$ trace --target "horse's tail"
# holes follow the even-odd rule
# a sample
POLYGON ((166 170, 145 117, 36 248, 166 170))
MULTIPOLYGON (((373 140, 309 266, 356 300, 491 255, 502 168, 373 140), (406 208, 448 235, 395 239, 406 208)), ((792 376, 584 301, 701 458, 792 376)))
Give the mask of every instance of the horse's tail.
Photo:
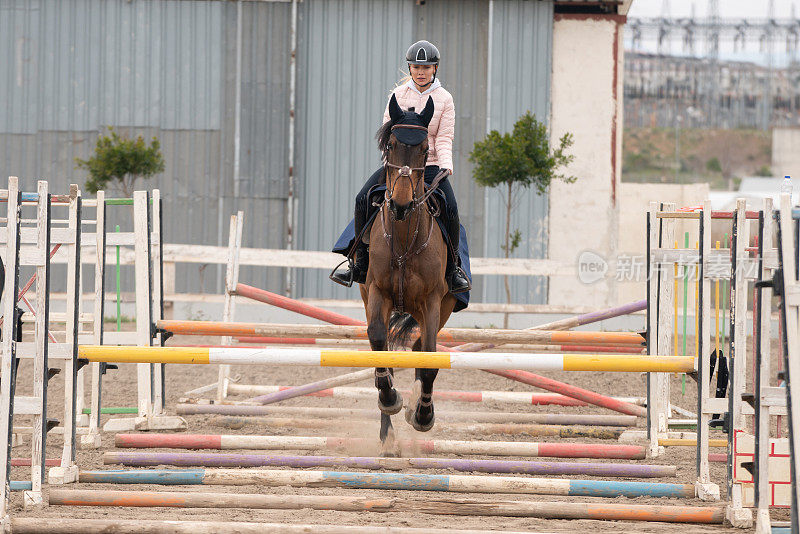
POLYGON ((410 314, 394 311, 390 317, 389 323, 388 344, 390 350, 394 350, 409 344, 411 334, 417 328, 418 323, 410 314))

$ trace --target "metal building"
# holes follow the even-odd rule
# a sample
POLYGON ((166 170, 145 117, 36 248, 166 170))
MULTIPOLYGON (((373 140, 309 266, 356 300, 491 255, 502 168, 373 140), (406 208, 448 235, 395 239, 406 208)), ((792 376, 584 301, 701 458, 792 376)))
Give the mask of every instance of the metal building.
MULTIPOLYGON (((226 244, 229 214, 245 210, 244 242, 247 247, 327 250, 351 215, 354 194, 380 162, 374 139, 390 89, 405 74, 404 51, 411 42, 424 37, 436 43, 444 55, 439 77, 454 96, 457 113, 454 186, 473 256, 499 256, 504 213, 499 193, 475 186, 468 157, 473 145, 490 129, 505 131, 528 109, 544 120, 549 120, 553 8, 552 1, 500 0, 309 0, 297 1, 143 0, 0 0, 0 153, 0 176, 18 175, 28 189, 40 178, 49 179, 54 193, 86 180, 86 172, 76 169, 75 157, 88 158, 99 133, 110 125, 127 134, 159 137, 167 166, 164 174, 137 187, 160 187, 165 201, 165 241, 171 243, 226 244)), ((545 257, 547 199, 526 193, 512 224, 525 235, 518 257, 545 257)), ((293 295, 324 298, 355 298, 357 292, 333 285, 322 271, 297 269, 293 295)), ((178 292, 221 292, 222 268, 178 267, 178 292)), ((243 269, 242 280, 279 292, 286 290, 286 275, 279 269, 243 269)), ((545 280, 514 280, 515 302, 540 303, 546 299, 545 280)), ((473 300, 503 303, 502 278, 477 279, 473 300)))

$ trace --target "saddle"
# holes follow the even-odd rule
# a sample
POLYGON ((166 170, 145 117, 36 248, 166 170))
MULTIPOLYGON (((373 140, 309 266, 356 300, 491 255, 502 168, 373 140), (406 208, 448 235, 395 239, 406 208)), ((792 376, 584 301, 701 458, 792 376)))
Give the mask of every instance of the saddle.
MULTIPOLYGON (((379 184, 371 189, 368 196, 367 212, 366 222, 361 239, 365 244, 369 244, 371 229, 373 223, 380 210, 387 189, 385 184, 379 184)), ((428 206, 436 221, 446 244, 450 261, 456 256, 443 220, 440 215, 448 208, 445 195, 437 189, 427 201, 428 206)), ((349 257, 355 243, 355 231, 348 226, 333 248, 333 252, 339 253, 349 257)))
MULTIPOLYGON (((368 244, 371 227, 379 211, 377 204, 382 202, 386 188, 384 184, 376 186, 370 193, 369 198, 367 216, 367 221, 361 240, 368 244)), ((356 237, 354 220, 351 219, 333 247, 332 251, 347 256, 353 251, 356 237)), ((459 251, 454 251, 459 254, 461 267, 470 279, 472 279, 470 267, 469 254, 466 232, 462 224, 460 228, 459 251)), ((449 257, 452 261, 454 252, 443 221, 439 215, 435 218, 447 247, 449 257)), ((436 190, 429 200, 433 199, 439 204, 433 208, 434 212, 443 213, 447 208, 446 200, 443 193, 436 190)), ((454 312, 457 312, 467 307, 469 300, 469 292, 463 292, 455 295, 457 302, 454 312)))

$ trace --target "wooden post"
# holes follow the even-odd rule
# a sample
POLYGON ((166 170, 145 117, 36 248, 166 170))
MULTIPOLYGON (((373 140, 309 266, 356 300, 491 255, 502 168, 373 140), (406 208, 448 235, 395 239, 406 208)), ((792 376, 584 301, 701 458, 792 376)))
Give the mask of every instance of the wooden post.
MULTIPOLYGON (((94 343, 102 345, 103 341, 105 288, 104 283, 106 248, 105 244, 106 236, 106 224, 105 220, 106 210, 104 191, 98 191, 96 199, 95 232, 96 261, 94 286, 95 296, 93 312, 94 317, 92 337, 94 343)), ((102 382, 101 363, 94 362, 90 364, 91 376, 91 401, 89 423, 89 434, 81 437, 81 445, 96 448, 100 447, 99 422, 100 424, 102 382)))
MULTIPOLYGON (((89 370, 86 366, 77 371, 76 376, 76 392, 74 406, 76 426, 88 426, 89 417, 84 412, 86 391, 85 384, 85 375, 89 370)), ((82 330, 80 318, 84 313, 84 306, 82 296, 82 292, 84 276, 84 270, 82 266, 81 251, 79 246, 78 253, 77 298, 77 315, 78 319, 75 334, 77 343, 82 342, 79 337, 82 330)), ((82 215, 79 215, 77 221, 77 239, 80 239, 82 230, 82 215)), ((71 184, 70 193, 72 192, 72 186, 75 187, 77 195, 81 195, 76 184, 71 184)), ((81 211, 84 206, 81 202, 81 211)), ((67 312, 67 320, 69 320, 69 315, 67 312)), ((70 226, 70 231, 72 234, 72 229, 70 226)), ((69 296, 66 301, 69 302, 69 296)))
MULTIPOLYGON (((753 476, 754 486, 754 503, 757 508, 756 532, 761 533, 771 532, 769 509, 769 472, 768 468, 770 441, 770 408, 768 403, 764 401, 764 389, 769 387, 771 375, 771 306, 773 291, 770 286, 764 286, 757 290, 757 304, 754 314, 756 325, 756 353, 755 357, 757 362, 754 391, 755 403, 755 455, 754 460, 755 468, 753 476)), ((773 263, 776 251, 773 246, 774 221, 772 199, 767 197, 764 201, 764 207, 759 220, 759 247, 758 256, 760 281, 771 280, 774 272, 773 263)))
POLYGON ((709 458, 709 426, 710 417, 716 406, 718 414, 725 411, 719 409, 719 403, 711 395, 709 371, 710 367, 711 347, 709 335, 711 331, 711 278, 707 263, 711 255, 711 219, 712 211, 710 201, 705 199, 700 224, 700 254, 699 277, 700 283, 698 308, 701 314, 699 337, 699 354, 697 366, 698 407, 697 412, 697 451, 696 460, 697 480, 695 484, 698 497, 702 500, 719 500, 720 496, 719 486, 711 482, 709 458))
MULTIPOLYGON (((2 401, 0 408, 0 468, 3 474, 0 484, 0 518, 5 518, 8 514, 9 487, 11 446, 12 435, 14 383, 13 371, 16 352, 15 338, 17 320, 4 320, 2 327, 2 360, 0 370, 0 376, 8 378, 4 380, 0 379, 0 397, 2 401)), ((6 227, 7 235, 6 243, 3 316, 7 318, 15 318, 15 312, 19 280, 19 257, 20 213, 21 195, 19 190, 17 177, 10 176, 8 183, 7 223, 6 227)))
MULTIPOLYGON (((162 216, 160 191, 155 188, 152 192, 152 227, 149 232, 151 256, 151 296, 152 300, 151 313, 151 329, 157 320, 163 319, 163 303, 162 238, 161 234, 162 226, 162 216)), ((155 415, 164 415, 165 381, 165 364, 156 364, 151 367, 153 374, 153 411, 155 415)), ((160 347, 164 345, 162 334, 158 333, 155 340, 160 347)))
MULTIPOLYGON (((134 253, 136 258, 135 265, 136 301, 136 334, 138 346, 151 346, 152 304, 151 279, 151 250, 149 244, 149 194, 145 191, 135 191, 134 196, 134 253)), ((154 415, 153 408, 153 395, 152 364, 144 363, 138 363, 137 368, 138 396, 138 418, 150 418, 154 415)))
MULTIPOLYGON (((37 261, 36 274, 36 308, 39 312, 35 318, 35 339, 36 355, 34 359, 33 396, 37 413, 33 413, 33 432, 31 446, 31 461, 32 490, 24 493, 25 507, 38 506, 42 501, 42 485, 44 481, 44 472, 47 407, 46 386, 48 371, 48 341, 50 254, 50 222, 51 204, 47 181, 39 181, 37 188, 38 195, 37 216, 37 234, 36 253, 43 256, 37 261)), ((14 321, 15 316, 13 312, 7 319, 14 321)))
POLYGON ((726 510, 729 520, 735 525, 740 522, 753 521, 749 510, 743 508, 741 486, 733 482, 733 439, 736 432, 745 430, 745 418, 742 408, 742 394, 745 390, 747 361, 747 348, 745 323, 747 312, 747 284, 745 264, 747 257, 749 226, 746 217, 746 200, 737 198, 737 208, 734 214, 731 250, 730 339, 728 360, 729 370, 728 409, 731 423, 728 436, 727 489, 731 504, 726 510))
MULTIPOLYGON (((655 264, 651 258, 651 267, 650 296, 651 300, 650 320, 658 322, 650 332, 654 337, 656 354, 661 356, 670 354, 672 347, 673 323, 675 319, 672 314, 673 292, 672 269, 666 269, 660 264, 655 264)), ((648 453, 650 457, 656 457, 664 451, 658 444, 658 439, 666 437, 669 414, 669 375, 664 373, 647 373, 648 388, 648 437, 650 444, 648 453)), ((674 240, 675 221, 671 219, 656 219, 657 204, 651 202, 650 213, 650 236, 651 250, 667 248, 674 240)), ((675 203, 664 203, 661 211, 670 212, 675 211, 675 203)))
POLYGON ((783 273, 783 333, 785 346, 783 351, 784 367, 788 375, 785 381, 789 422, 789 437, 791 456, 790 470, 792 498, 791 519, 793 532, 800 530, 800 521, 798 517, 798 507, 800 503, 800 484, 798 480, 800 473, 800 415, 800 395, 791 395, 791 377, 800 377, 800 340, 798 334, 800 303, 800 288, 796 279, 795 258, 798 251, 794 249, 794 226, 793 222, 791 196, 787 194, 781 194, 779 234, 779 263, 783 273))
POLYGON ((69 220, 70 242, 66 248, 68 254, 67 265, 66 312, 66 343, 72 350, 72 357, 65 360, 64 371, 64 434, 62 457, 60 467, 51 469, 51 477, 57 476, 61 484, 76 481, 78 469, 75 463, 76 409, 77 387, 77 361, 80 300, 81 296, 80 285, 81 259, 81 198, 77 185, 72 184, 70 188, 69 220))
MULTIPOLYGON (((235 291, 238 284, 239 274, 239 256, 241 248, 243 225, 243 212, 239 211, 236 216, 230 216, 228 256, 225 284, 225 299, 223 317, 223 322, 233 322, 235 315, 235 291)), ((230 376, 230 365, 219 365, 217 388, 217 400, 222 401, 227 395, 226 389, 230 376)), ((226 335, 221 342, 224 346, 232 343, 232 337, 226 335)))

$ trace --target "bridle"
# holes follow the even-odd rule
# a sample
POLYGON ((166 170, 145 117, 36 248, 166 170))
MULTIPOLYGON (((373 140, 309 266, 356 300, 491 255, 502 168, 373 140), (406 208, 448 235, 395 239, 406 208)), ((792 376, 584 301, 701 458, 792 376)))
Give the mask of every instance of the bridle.
MULTIPOLYGON (((385 200, 388 201, 393 195, 394 187, 400 179, 404 178, 408 179, 415 196, 416 190, 413 183, 412 178, 412 172, 420 172, 424 173, 425 169, 425 164, 421 167, 410 167, 406 165, 401 166, 393 164, 388 161, 388 148, 387 146, 383 156, 386 182, 385 200), (389 169, 395 169, 399 171, 399 175, 394 184, 390 184, 389 177, 389 169)), ((424 132, 427 137, 428 128, 420 125, 400 124, 391 126, 392 133, 397 129, 411 129, 420 130, 424 132)), ((418 205, 418 199, 413 195, 410 211, 414 211, 418 205)), ((427 160, 427 150, 425 156, 425 163, 427 160)))
MULTIPOLYGON (((416 196, 416 189, 413 184, 412 177, 413 172, 425 172, 425 164, 421 167, 400 166, 388 162, 388 155, 384 151, 383 158, 386 182, 385 200, 387 201, 393 196, 394 186, 389 183, 389 169, 395 169, 399 171, 399 175, 394 185, 402 178, 408 179, 413 190, 412 201, 409 211, 412 212, 427 201, 436 189, 440 182, 450 173, 446 169, 440 170, 430 185, 425 190, 422 196, 418 198, 416 196)), ((427 137, 428 128, 423 126, 406 124, 399 124, 392 126, 391 131, 402 128, 409 129, 415 129, 424 131, 427 137)), ((427 150, 425 156, 425 162, 427 162, 427 150)))
MULTIPOLYGON (((413 172, 423 172, 422 180, 424 185, 424 178, 425 164, 421 167, 400 166, 388 162, 388 152, 384 151, 384 172, 386 183, 386 189, 383 202, 379 203, 383 234, 391 254, 391 263, 400 270, 397 308, 403 312, 404 276, 405 266, 409 259, 421 253, 428 245, 432 235, 433 229, 436 224, 434 219, 438 214, 438 206, 432 207, 426 203, 440 183, 450 172, 446 169, 440 170, 429 187, 423 186, 423 193, 418 199, 417 190, 412 179, 413 172), (418 237, 420 224, 422 217, 418 216, 412 233, 409 224, 405 251, 399 254, 395 251, 394 242, 394 224, 396 220, 392 211, 386 208, 393 194, 394 188, 399 180, 404 178, 408 179, 413 191, 411 206, 407 211, 412 214, 420 205, 427 205, 431 218, 428 234, 424 242, 415 248, 414 246, 418 237), (399 170, 399 174, 393 185, 389 183, 389 169, 399 170), (387 211, 391 222, 386 223, 387 211)), ((420 125, 398 124, 391 127, 391 131, 401 128, 423 130, 427 136, 428 128, 420 125)), ((424 159, 427 161, 427 151, 424 159)))

